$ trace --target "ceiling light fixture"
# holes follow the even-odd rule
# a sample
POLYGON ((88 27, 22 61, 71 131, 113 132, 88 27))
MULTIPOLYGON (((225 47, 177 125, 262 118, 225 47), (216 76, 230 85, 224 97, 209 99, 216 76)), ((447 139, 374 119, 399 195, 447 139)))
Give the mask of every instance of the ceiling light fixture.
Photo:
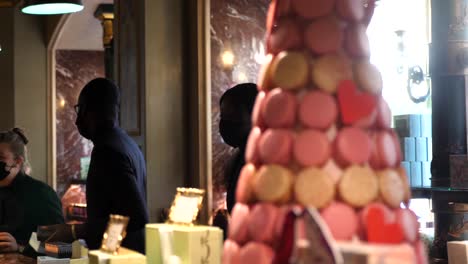
POLYGON ((72 13, 80 11, 84 8, 83 4, 81 0, 25 0, 24 5, 21 11, 26 14, 41 15, 48 15, 61 14, 72 13))

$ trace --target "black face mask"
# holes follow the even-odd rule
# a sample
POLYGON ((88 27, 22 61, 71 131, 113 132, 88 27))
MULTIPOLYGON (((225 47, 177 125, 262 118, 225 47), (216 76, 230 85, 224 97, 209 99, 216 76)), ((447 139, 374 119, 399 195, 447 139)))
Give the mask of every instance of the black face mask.
POLYGON ((4 180, 4 179, 10 175, 10 170, 12 169, 8 170, 6 168, 8 167, 6 163, 2 161, 0 161, 0 181, 4 180))
POLYGON ((245 146, 250 128, 250 126, 246 126, 246 124, 242 122, 238 122, 227 120, 221 119, 219 123, 219 132, 225 143, 233 147, 241 147, 245 146))

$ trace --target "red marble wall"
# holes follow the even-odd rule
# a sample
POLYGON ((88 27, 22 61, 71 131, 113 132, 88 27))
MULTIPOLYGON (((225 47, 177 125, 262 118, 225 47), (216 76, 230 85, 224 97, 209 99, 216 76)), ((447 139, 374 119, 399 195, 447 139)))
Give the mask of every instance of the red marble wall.
POLYGON ((218 128, 219 116, 219 100, 222 94, 229 88, 239 83, 252 82, 256 82, 257 76, 262 58, 264 53, 264 43, 266 14, 270 0, 213 0, 211 3, 211 72, 212 92, 211 97, 212 103, 211 107, 212 111, 212 145, 213 165, 212 169, 215 207, 222 206, 223 201, 224 183, 223 170, 232 152, 231 148, 224 144, 219 134, 218 128), (233 68, 224 67, 221 58, 222 53, 227 50, 231 50, 235 58, 233 68))
POLYGON ((99 51, 58 50, 56 53, 56 118, 57 158, 57 192, 61 198, 73 179, 80 179, 80 173, 81 169, 80 160, 81 158, 90 156, 92 148, 92 143, 84 138, 80 136, 75 125, 76 114, 73 106, 77 104, 79 93, 86 83, 95 78, 105 76, 104 61, 104 51, 99 51))

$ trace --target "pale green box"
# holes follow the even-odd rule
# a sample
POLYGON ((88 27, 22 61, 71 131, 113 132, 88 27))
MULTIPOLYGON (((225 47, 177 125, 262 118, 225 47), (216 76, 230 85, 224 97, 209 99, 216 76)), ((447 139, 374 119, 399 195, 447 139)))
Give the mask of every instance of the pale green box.
POLYGON ((134 251, 127 249, 123 247, 120 247, 118 255, 114 255, 104 252, 100 250, 95 250, 89 251, 89 264, 145 264, 149 263, 144 255, 134 251))
POLYGON ((163 264, 160 236, 159 230, 162 228, 172 230, 173 242, 173 254, 180 258, 182 264, 217 264, 221 263, 223 240, 222 230, 216 227, 206 226, 187 226, 163 224, 148 224, 146 227, 146 250, 147 260, 149 264, 163 264))

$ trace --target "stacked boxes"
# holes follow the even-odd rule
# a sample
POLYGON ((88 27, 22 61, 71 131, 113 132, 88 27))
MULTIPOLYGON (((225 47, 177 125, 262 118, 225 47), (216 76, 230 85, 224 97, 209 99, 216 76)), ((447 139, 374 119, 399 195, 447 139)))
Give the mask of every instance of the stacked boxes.
POLYGON ((176 263, 176 260, 171 261, 171 258, 180 259, 181 264, 199 263, 214 264, 220 263, 222 257, 223 239, 223 233, 220 228, 209 226, 190 226, 166 224, 146 224, 146 255, 148 264, 157 264, 176 263))
POLYGON ((431 178, 430 166, 432 158, 432 114, 411 114, 409 115, 402 115, 394 116, 394 125, 399 137, 403 156, 402 166, 406 169, 412 187, 431 187, 430 177, 431 178))

